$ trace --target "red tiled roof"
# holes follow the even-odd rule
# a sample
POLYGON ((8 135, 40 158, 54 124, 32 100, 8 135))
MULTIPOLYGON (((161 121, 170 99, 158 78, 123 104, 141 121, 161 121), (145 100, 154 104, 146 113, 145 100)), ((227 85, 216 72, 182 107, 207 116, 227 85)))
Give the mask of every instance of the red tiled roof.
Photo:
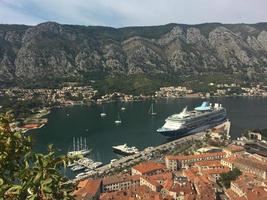
POLYGON ((201 172, 208 174, 220 174, 229 172, 231 170, 228 168, 222 168, 220 169, 210 169, 204 170, 201 172))
POLYGON ((161 170, 165 169, 165 165, 159 163, 148 161, 150 162, 147 162, 141 163, 135 166, 133 166, 133 170, 134 169, 138 171, 142 174, 144 174, 152 172, 157 170, 161 170))
POLYGON ((244 157, 240 157, 236 159, 234 163, 235 164, 240 164, 255 168, 260 170, 267 171, 267 162, 261 161, 251 157, 248 158, 244 157))
POLYGON ((31 129, 40 127, 40 124, 26 124, 22 127, 24 128, 28 128, 31 129))
POLYGON ((117 175, 111 176, 107 176, 103 178, 102 183, 103 181, 103 185, 108 185, 116 183, 131 181, 132 180, 132 176, 125 174, 119 174, 117 175))
POLYGON ((226 191, 227 196, 229 196, 230 200, 243 200, 243 199, 250 200, 263 200, 267 199, 267 188, 266 186, 262 186, 262 183, 256 179, 254 175, 253 174, 245 173, 240 176, 239 176, 237 180, 233 181, 233 184, 237 185, 239 189, 241 189, 245 194, 246 195, 242 198, 238 197, 238 195, 231 190, 230 189, 226 191))
POLYGON ((226 162, 231 163, 233 164, 234 162, 238 157, 234 156, 232 156, 230 157, 221 159, 226 162))
POLYGON ((183 156, 185 155, 170 155, 166 156, 167 159, 172 160, 189 160, 201 158, 211 157, 218 156, 224 156, 227 154, 224 152, 217 152, 213 153, 204 153, 193 155, 183 156))
POLYGON ((228 145, 225 149, 226 150, 228 150, 232 152, 237 152, 244 151, 244 147, 232 144, 228 145))
POLYGON ((207 161, 203 161, 197 162, 194 164, 197 166, 205 166, 212 167, 216 166, 217 167, 222 166, 221 162, 217 160, 211 160, 207 161))
POLYGON ((74 190, 74 195, 81 198, 86 196, 88 195, 94 197, 97 193, 97 192, 100 188, 101 184, 101 180, 99 180, 87 179, 82 181, 78 183, 78 188, 75 192, 74 190))
POLYGON ((184 183, 186 184, 177 184, 173 185, 171 189, 169 191, 175 192, 179 194, 182 193, 185 195, 188 194, 193 194, 194 192, 192 184, 189 182, 184 183))
POLYGON ((163 198, 161 194, 158 192, 151 191, 147 186, 143 185, 141 186, 139 186, 133 187, 127 190, 118 191, 116 192, 102 193, 100 199, 101 200, 142 200, 172 200, 174 199, 168 196, 167 196, 163 198))

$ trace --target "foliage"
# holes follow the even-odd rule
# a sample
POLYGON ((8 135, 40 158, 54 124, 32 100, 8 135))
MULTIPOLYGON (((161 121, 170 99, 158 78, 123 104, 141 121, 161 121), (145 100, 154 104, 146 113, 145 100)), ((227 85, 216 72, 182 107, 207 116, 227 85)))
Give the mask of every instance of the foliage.
POLYGON ((102 80, 97 80, 93 87, 98 90, 100 94, 104 94, 112 92, 122 92, 128 94, 138 95, 143 94, 145 95, 152 94, 156 91, 161 87, 173 86, 182 84, 182 78, 174 74, 167 74, 155 73, 153 74, 135 74, 127 76, 108 77, 102 80))
POLYGON ((2 112, 7 112, 12 109, 12 113, 16 119, 21 118, 27 117, 32 114, 31 108, 32 109, 37 108, 41 106, 46 106, 45 103, 48 103, 41 100, 42 99, 35 98, 25 101, 18 101, 14 98, 15 99, 11 99, 7 98, 1 101, 1 105, 3 106, 2 112))
POLYGON ((234 168, 233 170, 227 173, 225 173, 221 174, 220 180, 226 188, 229 188, 231 183, 231 181, 233 181, 237 179, 242 173, 238 168, 234 168))
POLYGON ((71 195, 76 186, 72 184, 66 184, 67 178, 61 175, 59 170, 63 168, 70 159, 65 156, 56 156, 52 144, 48 148, 48 154, 45 155, 32 152, 32 139, 20 132, 13 132, 8 124, 11 122, 12 116, 8 113, 4 115, 1 115, 0 120, 0 200, 18 200, 25 199, 34 200, 71 199, 75 198, 71 195))

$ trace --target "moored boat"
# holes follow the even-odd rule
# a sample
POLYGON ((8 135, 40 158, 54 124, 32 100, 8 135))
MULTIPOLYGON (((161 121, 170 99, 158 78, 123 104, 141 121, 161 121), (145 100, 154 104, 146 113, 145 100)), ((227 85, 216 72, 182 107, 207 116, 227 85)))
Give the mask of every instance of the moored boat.
POLYGON ((170 137, 177 137, 192 134, 206 130, 210 128, 212 128, 226 121, 227 121, 227 116, 226 109, 221 106, 221 104, 215 103, 214 105, 210 104, 207 103, 209 102, 203 102, 201 106, 195 108, 195 109, 191 111, 187 111, 187 107, 184 108, 183 111, 178 114, 174 114, 168 117, 165 121, 165 123, 161 128, 157 129, 157 132, 165 136, 170 137))
POLYGON ((115 124, 121 124, 122 123, 119 113, 118 114, 118 118, 119 119, 115 120, 115 124))
POLYGON ((73 137, 73 150, 68 152, 67 155, 68 156, 70 157, 75 156, 81 155, 84 156, 88 155, 92 150, 87 148, 86 139, 86 138, 83 139, 82 137, 78 138, 73 137))
POLYGON ((114 152, 115 152, 121 155, 132 155, 137 153, 140 151, 135 147, 128 147, 127 144, 122 144, 124 145, 112 146, 114 152))
POLYGON ((85 167, 81 165, 76 165, 72 167, 71 168, 72 171, 76 171, 83 170, 85 167))

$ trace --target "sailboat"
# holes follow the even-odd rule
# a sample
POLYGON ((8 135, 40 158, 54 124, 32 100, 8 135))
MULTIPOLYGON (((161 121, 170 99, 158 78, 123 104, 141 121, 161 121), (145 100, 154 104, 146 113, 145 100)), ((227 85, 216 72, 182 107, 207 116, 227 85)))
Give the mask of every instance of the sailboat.
POLYGON ((148 114, 153 116, 157 114, 158 113, 154 112, 154 103, 152 103, 149 109, 148 114))
POLYGON ((118 114, 118 118, 119 119, 115 120, 115 124, 121 124, 122 122, 120 118, 119 112, 118 114))
POLYGON ((101 117, 105 117, 106 115, 106 113, 104 111, 104 105, 103 108, 101 109, 103 109, 101 114, 100 115, 101 117))
POLYGON ((86 145, 86 139, 85 137, 83 142, 83 137, 77 138, 73 137, 73 151, 70 151, 66 154, 69 156, 83 155, 84 156, 90 153, 91 151, 91 149, 88 149, 86 145), (84 146, 83 144, 84 143, 84 146))
POLYGON ((122 104, 121 111, 125 111, 126 109, 122 104))

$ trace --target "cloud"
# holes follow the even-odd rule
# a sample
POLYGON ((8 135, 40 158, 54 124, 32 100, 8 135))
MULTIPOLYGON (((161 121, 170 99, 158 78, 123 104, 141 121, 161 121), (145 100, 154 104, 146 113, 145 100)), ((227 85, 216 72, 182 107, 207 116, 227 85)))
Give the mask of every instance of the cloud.
POLYGON ((77 0, 73 1, 67 0, 0 0, 0 22, 4 23, 35 24, 47 21, 56 21, 60 23, 91 25, 102 25, 119 27, 124 26, 149 25, 154 25, 170 23, 178 23, 195 24, 209 22, 236 23, 253 23, 263 21, 267 21, 267 12, 264 11, 267 6, 267 1, 263 0, 174 0, 77 0))

